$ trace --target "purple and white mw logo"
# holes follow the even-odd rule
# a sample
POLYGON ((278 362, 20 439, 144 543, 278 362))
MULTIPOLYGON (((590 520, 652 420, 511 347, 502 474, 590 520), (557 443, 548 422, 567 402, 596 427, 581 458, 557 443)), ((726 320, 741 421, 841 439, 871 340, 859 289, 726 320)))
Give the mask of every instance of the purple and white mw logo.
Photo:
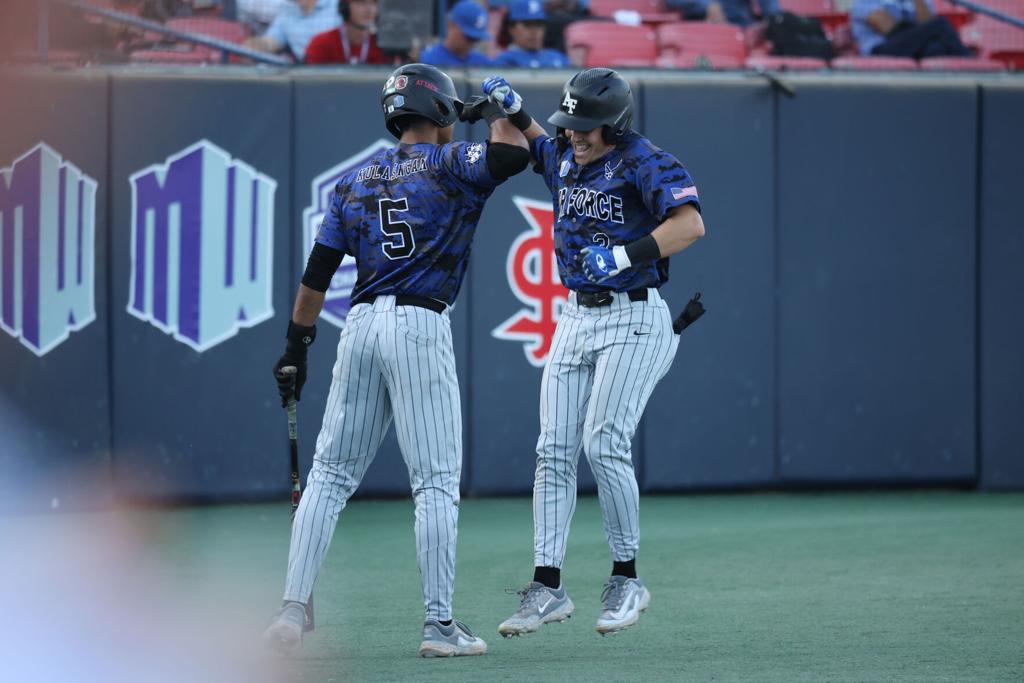
POLYGON ((8 167, 0 169, 0 327, 37 355, 42 356, 67 339, 71 331, 80 330, 95 319, 94 281, 95 213, 96 183, 45 143, 40 143, 8 167))
POLYGON ((131 258, 132 262, 128 313, 151 324, 201 353, 235 335, 240 328, 253 326, 272 317, 273 202, 277 183, 204 139, 168 158, 166 163, 153 165, 130 176, 132 191, 131 258))
MULTIPOLYGON (((365 165, 379 150, 392 148, 394 144, 381 138, 371 145, 319 175, 312 182, 312 203, 303 212, 304 249, 300 269, 304 269, 307 260, 312 249, 321 223, 328 209, 331 195, 335 186, 344 175, 365 165)), ((348 313, 351 307, 351 294, 357 279, 357 266, 353 257, 346 255, 334 276, 327 292, 321 317, 338 327, 343 327, 348 313)))

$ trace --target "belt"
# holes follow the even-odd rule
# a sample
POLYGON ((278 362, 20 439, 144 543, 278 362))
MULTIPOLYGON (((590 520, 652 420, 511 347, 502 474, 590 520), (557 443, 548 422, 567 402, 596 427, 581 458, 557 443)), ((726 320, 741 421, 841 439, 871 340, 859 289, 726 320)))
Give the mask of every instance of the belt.
MULTIPOLYGON (((441 314, 447 307, 445 303, 435 299, 415 295, 395 294, 395 302, 396 306, 414 306, 430 310, 441 314)), ((358 303, 365 303, 372 304, 378 297, 383 295, 374 295, 358 303)))
POLYGON ((577 304, 589 308, 607 306, 611 304, 614 299, 613 294, 627 294, 630 301, 635 302, 646 302, 648 299, 648 288, 638 288, 624 292, 617 292, 607 291, 592 293, 580 292, 576 292, 576 300, 577 304))

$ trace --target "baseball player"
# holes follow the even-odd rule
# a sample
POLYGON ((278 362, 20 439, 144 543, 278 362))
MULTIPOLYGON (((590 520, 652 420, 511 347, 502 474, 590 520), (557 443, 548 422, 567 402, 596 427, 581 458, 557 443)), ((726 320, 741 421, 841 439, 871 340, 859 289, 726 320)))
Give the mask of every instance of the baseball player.
POLYGON ((631 442, 646 404, 657 382, 669 369, 678 345, 668 308, 657 289, 668 280, 668 257, 686 248, 704 234, 698 194, 690 175, 678 160, 630 129, 633 109, 630 86, 616 71, 596 67, 575 74, 564 86, 558 110, 547 120, 558 129, 553 138, 522 109, 522 99, 501 76, 484 81, 483 90, 526 135, 535 164, 552 194, 555 212, 554 239, 560 278, 571 293, 560 317, 541 384, 540 422, 534 490, 534 578, 521 593, 521 608, 498 628, 505 637, 536 631, 542 624, 567 619, 575 610, 560 577, 571 518, 575 507, 577 464, 581 447, 586 454, 597 483, 604 526, 613 562, 596 628, 603 635, 634 625, 652 597, 635 572, 639 541, 638 488, 631 458, 631 442))
POLYGON ((481 655, 487 644, 451 616, 462 454, 460 405, 449 315, 466 271, 471 242, 485 202, 499 183, 524 169, 530 160, 524 135, 503 118, 491 118, 490 142, 452 142, 454 124, 464 107, 450 78, 432 65, 410 64, 393 71, 380 95, 387 129, 400 141, 396 147, 382 151, 338 182, 305 270, 288 327, 286 351, 274 367, 282 399, 299 398, 306 375, 307 348, 316 338, 316 323, 330 282, 345 253, 356 258, 358 275, 345 328, 341 334, 326 409, 305 491, 293 523, 283 607, 264 635, 275 648, 287 654, 297 649, 307 625, 305 608, 342 509, 359 484, 394 417, 399 444, 409 472, 415 504, 415 537, 426 615, 420 654, 424 656, 481 655), (298 368, 292 385, 279 371, 287 365, 298 368))

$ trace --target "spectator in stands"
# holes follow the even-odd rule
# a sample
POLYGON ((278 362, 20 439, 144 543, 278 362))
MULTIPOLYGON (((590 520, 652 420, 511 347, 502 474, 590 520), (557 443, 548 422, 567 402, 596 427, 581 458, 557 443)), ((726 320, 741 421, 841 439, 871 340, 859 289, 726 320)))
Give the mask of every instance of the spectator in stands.
MULTIPOLYGON (((237 21, 247 25, 255 33, 261 33, 269 26, 285 6, 289 4, 289 0, 235 0, 236 14, 237 21)), ((230 19, 234 18, 226 13, 225 17, 230 19)))
POLYGON ((311 41, 306 49, 305 64, 391 64, 395 60, 383 52, 377 45, 375 36, 372 32, 377 18, 378 8, 378 0, 339 0, 338 9, 342 22, 342 26, 316 35, 311 41))
POLYGON ((277 53, 287 48, 297 61, 303 61, 308 44, 314 36, 339 25, 340 19, 337 9, 337 0, 294 0, 283 7, 266 32, 262 36, 251 38, 245 43, 247 47, 267 52, 277 53))
POLYGON ((944 17, 936 16, 932 0, 854 0, 851 12, 853 34, 863 55, 911 57, 917 59, 940 56, 968 56, 972 53, 962 43, 954 27, 944 17))
POLYGON ((496 58, 497 64, 531 68, 548 67, 559 68, 568 66, 570 62, 565 54, 556 50, 543 48, 546 14, 541 0, 512 0, 505 19, 513 44, 496 58))
POLYGON ((565 53, 564 33, 566 26, 575 21, 590 18, 589 0, 544 0, 544 7, 547 14, 543 47, 565 53))
POLYGON ((487 10, 471 0, 461 0, 449 11, 447 19, 447 32, 443 41, 423 50, 420 56, 420 62, 440 66, 488 66, 494 63, 491 59, 474 49, 480 41, 489 39, 487 10))
POLYGON ((762 19, 780 12, 778 0, 760 0, 757 4, 760 10, 760 15, 755 11, 752 0, 666 0, 666 7, 671 10, 681 10, 684 20, 702 20, 712 23, 727 23, 743 27, 753 24, 762 19))

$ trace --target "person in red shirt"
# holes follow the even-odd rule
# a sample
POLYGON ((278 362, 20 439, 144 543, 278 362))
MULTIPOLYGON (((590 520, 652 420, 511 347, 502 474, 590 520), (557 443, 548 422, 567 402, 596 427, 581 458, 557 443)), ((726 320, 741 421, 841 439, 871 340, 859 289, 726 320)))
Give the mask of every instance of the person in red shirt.
POLYGON ((377 46, 376 39, 371 30, 375 23, 378 11, 378 0, 339 0, 339 12, 343 20, 338 28, 320 33, 313 38, 306 49, 304 62, 308 64, 394 64, 394 57, 387 55, 377 46))

